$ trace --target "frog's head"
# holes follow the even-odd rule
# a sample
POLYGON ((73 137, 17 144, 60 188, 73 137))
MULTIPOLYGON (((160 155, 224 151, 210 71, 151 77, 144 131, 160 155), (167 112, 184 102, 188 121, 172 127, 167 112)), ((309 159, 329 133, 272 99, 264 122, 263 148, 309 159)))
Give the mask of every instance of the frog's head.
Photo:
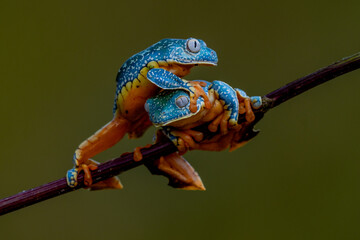
POLYGON ((207 47, 206 43, 202 40, 193 38, 187 39, 163 39, 162 41, 169 44, 168 51, 167 56, 168 54, 168 63, 172 62, 176 64, 187 65, 195 65, 199 64, 206 65, 216 66, 218 61, 217 55, 215 51, 207 47))
POLYGON ((217 55, 215 51, 209 48, 203 40, 192 38, 187 39, 164 39, 153 45, 147 50, 151 53, 152 59, 157 60, 165 61, 167 65, 159 66, 181 77, 186 75, 193 66, 202 65, 216 66, 218 61, 217 55))
POLYGON ((203 103, 202 97, 197 100, 197 111, 194 113, 191 112, 189 108, 190 104, 190 100, 189 93, 183 90, 168 90, 161 92, 156 96, 147 100, 145 104, 145 109, 148 113, 151 121, 156 127, 169 125, 172 123, 189 118, 194 115, 195 115, 201 110, 203 103))

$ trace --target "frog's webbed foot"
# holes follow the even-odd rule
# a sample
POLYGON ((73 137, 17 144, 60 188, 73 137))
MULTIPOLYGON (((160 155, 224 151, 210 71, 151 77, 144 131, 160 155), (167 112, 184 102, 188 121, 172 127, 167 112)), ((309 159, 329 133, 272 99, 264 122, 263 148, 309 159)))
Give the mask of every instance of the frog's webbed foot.
POLYGON ((148 168, 152 174, 161 175, 166 176, 169 180, 169 185, 175 188, 187 190, 206 190, 199 175, 189 163, 181 156, 177 152, 166 156, 163 156, 159 159, 155 161, 144 163, 148 168))
MULTIPOLYGON (((84 185, 88 187, 91 185, 92 185, 92 180, 91 171, 95 170, 99 167, 97 167, 98 164, 96 162, 89 159, 85 165, 85 163, 78 165, 77 163, 76 165, 75 167, 67 171, 66 177, 68 186, 72 187, 76 187, 78 183, 77 177, 78 179, 78 174, 82 171, 84 171, 84 185)), ((75 158, 74 161, 76 164, 77 162, 75 158)))
POLYGON ((76 187, 78 183, 78 174, 82 171, 84 171, 84 182, 85 188, 89 188, 90 190, 111 189, 122 189, 123 187, 120 181, 117 177, 113 177, 97 183, 93 184, 91 173, 91 171, 93 171, 97 169, 99 163, 93 160, 89 159, 85 163, 71 169, 67 171, 66 178, 68 186, 72 187, 76 187))
MULTIPOLYGON (((229 111, 224 111, 224 112, 215 118, 208 126, 209 131, 212 132, 217 132, 220 125, 220 131, 222 135, 226 135, 229 131, 229 122, 230 116, 231 116, 229 111)), ((235 126, 238 130, 239 126, 241 129, 241 125, 236 125, 231 127, 231 128, 235 128, 235 126)))
POLYGON ((190 91, 190 111, 192 112, 196 112, 197 110, 197 102, 200 96, 201 98, 202 96, 204 103, 206 109, 210 109, 212 106, 207 94, 206 93, 203 88, 207 86, 207 83, 202 81, 189 81, 191 82, 187 82, 192 86, 188 88, 192 91, 190 91))
POLYGON ((199 147, 198 141, 199 142, 203 141, 204 136, 202 132, 193 130, 192 129, 184 130, 172 130, 169 128, 163 128, 164 133, 168 136, 168 137, 175 145, 178 149, 181 154, 183 154, 189 150, 192 149, 198 149, 199 147))
POLYGON ((253 111, 253 109, 259 109, 262 105, 262 100, 260 96, 255 96, 251 97, 247 96, 247 95, 243 90, 236 88, 236 92, 239 103, 239 114, 245 114, 245 118, 248 124, 254 121, 255 119, 255 115, 253 111))

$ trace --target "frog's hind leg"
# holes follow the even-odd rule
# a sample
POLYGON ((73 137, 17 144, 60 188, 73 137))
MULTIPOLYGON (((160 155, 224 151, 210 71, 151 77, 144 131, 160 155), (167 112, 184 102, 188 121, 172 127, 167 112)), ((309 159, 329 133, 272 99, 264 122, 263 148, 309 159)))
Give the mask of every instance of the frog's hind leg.
POLYGON ((189 163, 181 156, 177 152, 166 156, 163 156, 159 159, 153 162, 149 162, 145 163, 148 168, 152 174, 161 175, 166 176, 169 180, 169 185, 175 188, 186 190, 206 190, 199 175, 189 163))
POLYGON ((69 187, 75 187, 77 184, 77 174, 83 170, 85 174, 84 182, 86 186, 90 186, 92 183, 92 179, 91 175, 90 170, 95 170, 98 166, 88 159, 99 153, 111 147, 121 140, 128 131, 130 126, 130 122, 120 116, 115 116, 112 121, 107 124, 102 128, 79 145, 78 149, 75 152, 73 160, 74 162, 74 169, 69 170, 67 174, 67 179, 69 187))

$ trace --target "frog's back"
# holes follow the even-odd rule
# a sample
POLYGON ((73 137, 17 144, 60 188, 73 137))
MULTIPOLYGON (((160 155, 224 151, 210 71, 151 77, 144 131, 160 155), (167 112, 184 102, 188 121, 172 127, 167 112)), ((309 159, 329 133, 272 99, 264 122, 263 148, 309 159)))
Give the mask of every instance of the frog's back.
POLYGON ((170 58, 170 54, 169 49, 174 46, 182 44, 183 39, 163 39, 144 50, 134 55, 127 60, 121 67, 118 72, 116 80, 117 86, 115 96, 115 101, 113 111, 115 113, 118 107, 118 98, 120 93, 127 92, 121 97, 126 97, 129 91, 135 92, 134 91, 144 94, 141 88, 149 88, 145 91, 150 94, 151 88, 146 77, 147 72, 151 67, 147 65, 152 62, 166 64, 170 58))

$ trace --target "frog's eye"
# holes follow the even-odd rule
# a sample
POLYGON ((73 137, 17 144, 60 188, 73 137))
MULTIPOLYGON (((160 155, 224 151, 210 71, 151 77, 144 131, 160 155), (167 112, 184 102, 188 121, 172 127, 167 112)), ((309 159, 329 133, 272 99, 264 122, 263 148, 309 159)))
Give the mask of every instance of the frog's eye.
POLYGON ((149 112, 149 105, 147 101, 144 106, 146 112, 149 112))
POLYGON ((182 96, 178 97, 175 101, 176 106, 180 107, 178 108, 183 108, 189 103, 189 99, 185 96, 182 96))
POLYGON ((200 50, 200 43, 197 39, 191 38, 193 39, 189 39, 187 42, 187 47, 190 52, 195 53, 199 52, 200 50))

